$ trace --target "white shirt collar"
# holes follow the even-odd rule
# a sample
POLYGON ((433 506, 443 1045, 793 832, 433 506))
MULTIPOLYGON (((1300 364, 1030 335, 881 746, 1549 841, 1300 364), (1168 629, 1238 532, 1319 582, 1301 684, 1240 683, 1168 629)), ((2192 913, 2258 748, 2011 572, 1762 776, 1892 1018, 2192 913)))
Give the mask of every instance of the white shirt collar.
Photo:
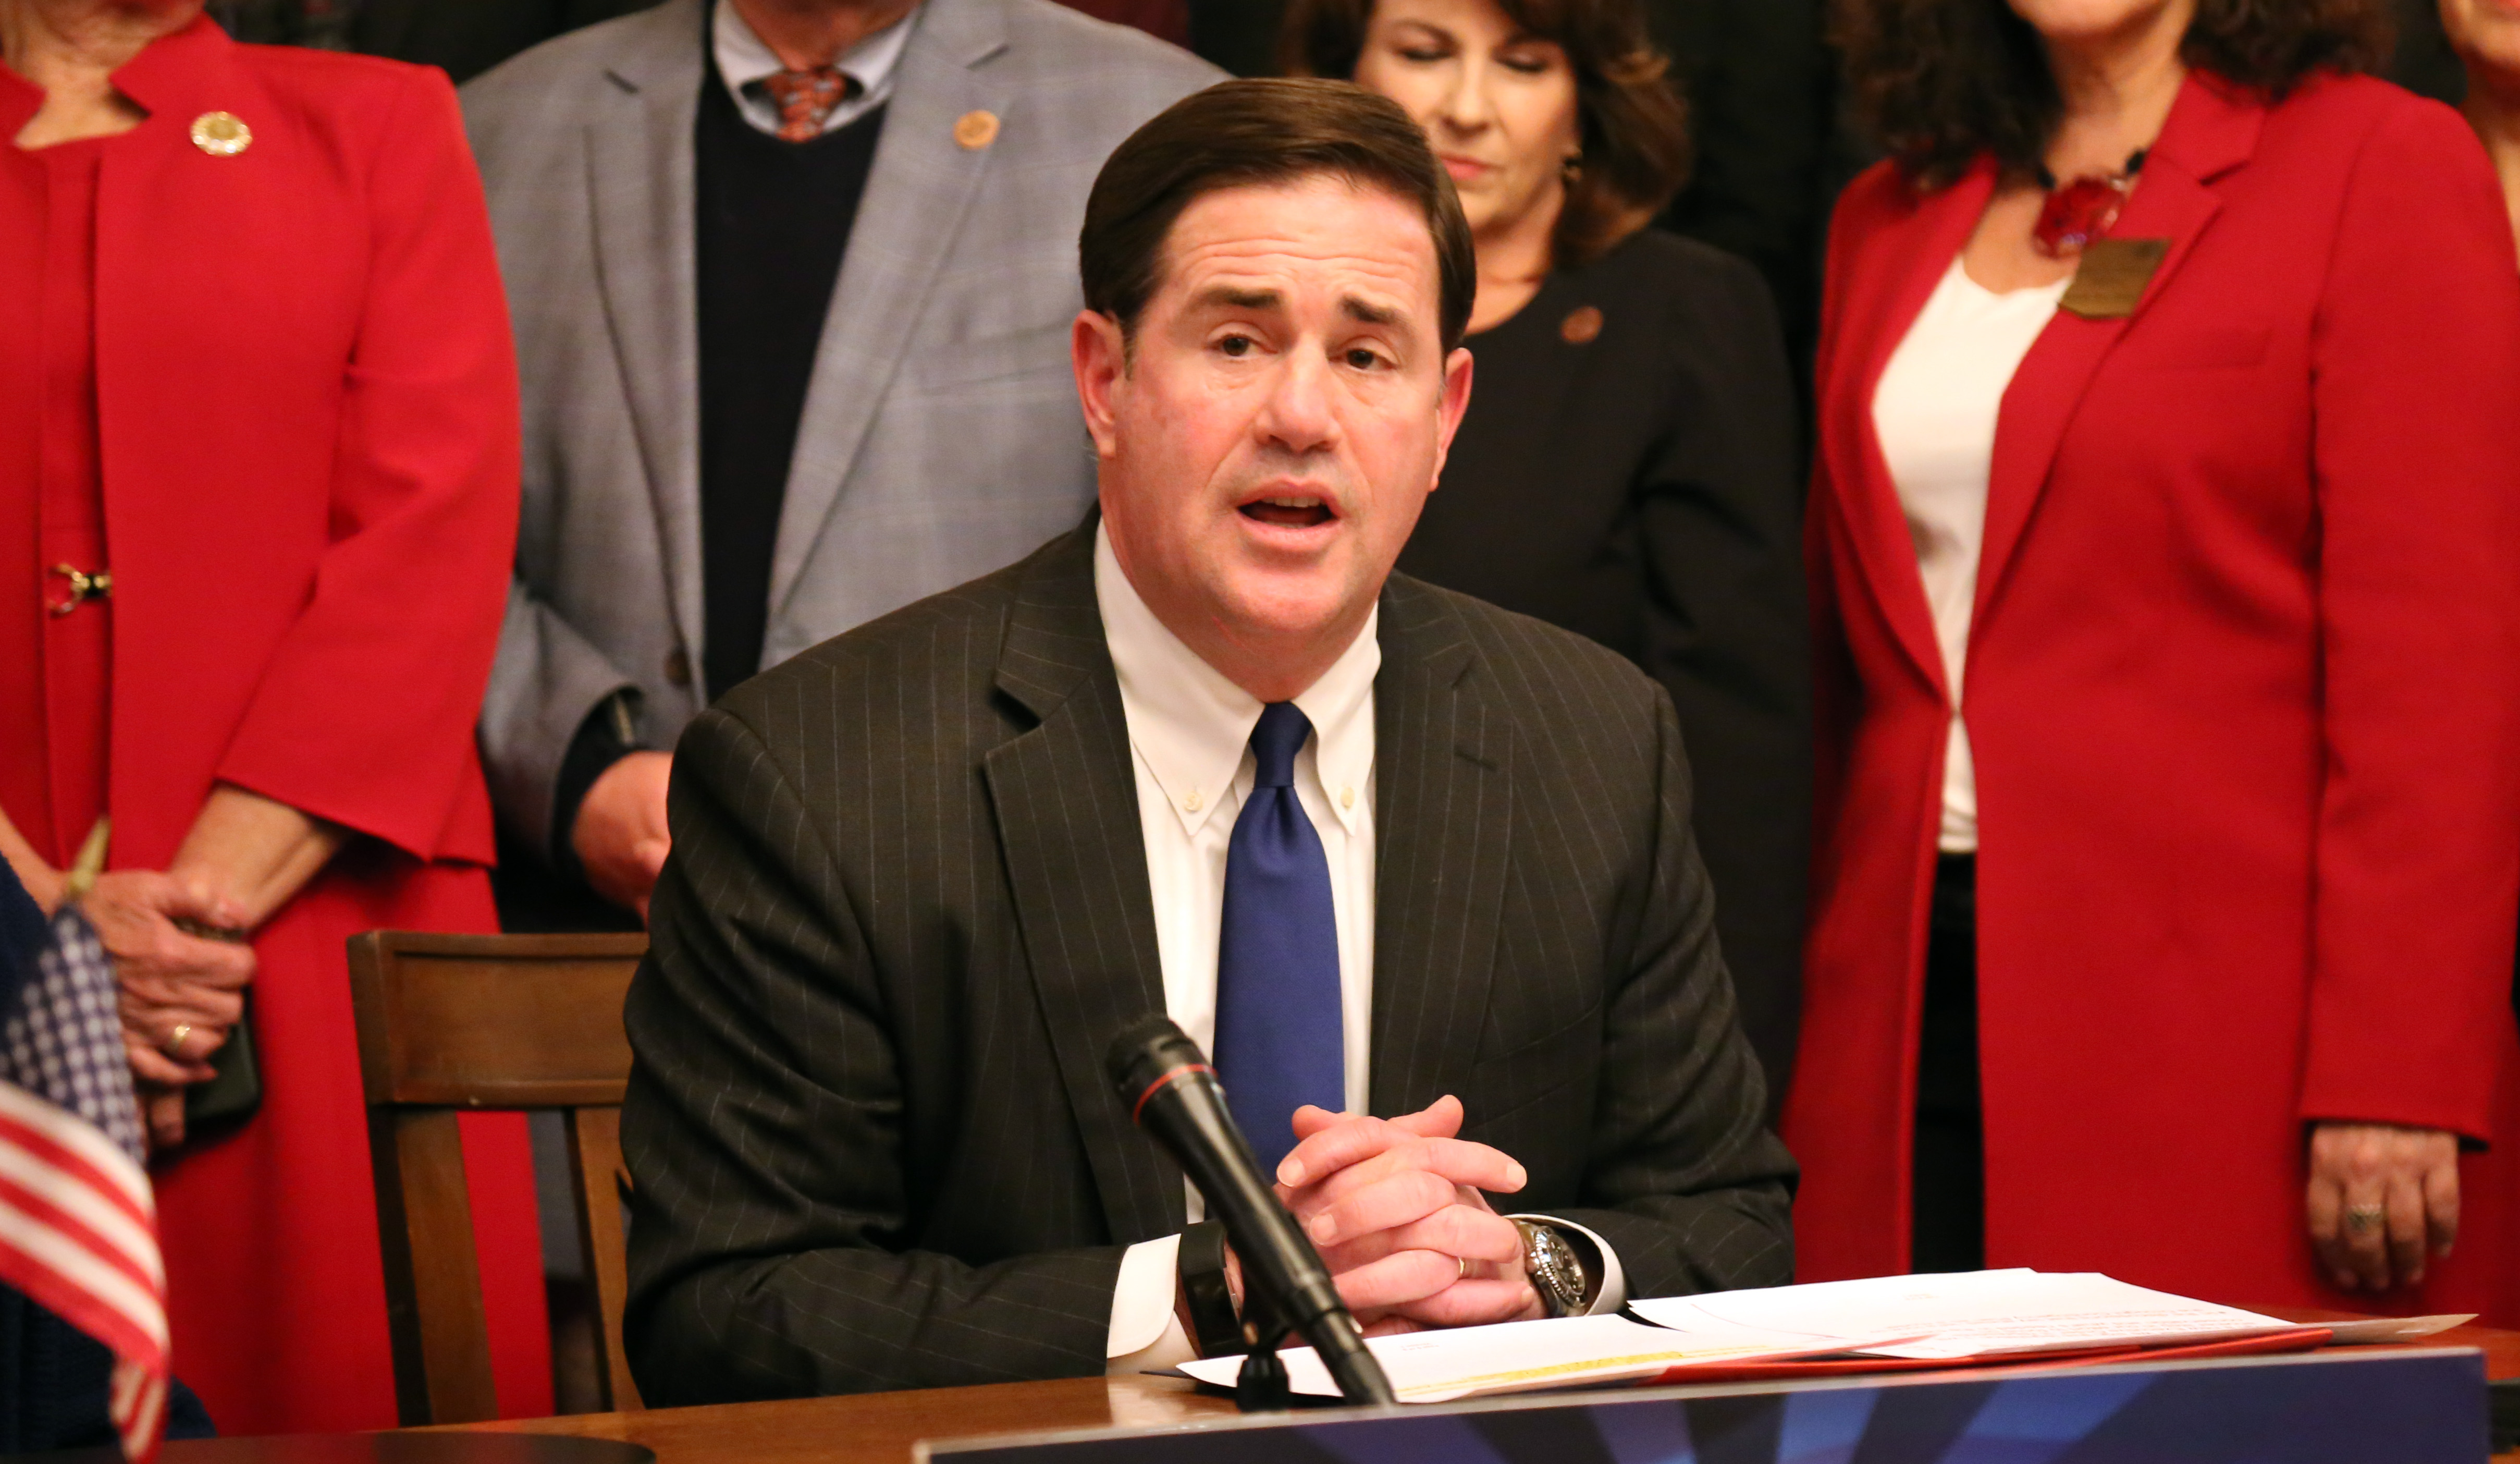
MULTIPOLYGON (((1156 618, 1129 581, 1109 544, 1107 530, 1098 525, 1095 557, 1096 592, 1106 640, 1117 672, 1131 742, 1190 835, 1194 836, 1236 782, 1263 704, 1204 662, 1156 618)), ((1314 684, 1292 700, 1314 727, 1315 767, 1331 810, 1352 835, 1371 811, 1366 804, 1373 755, 1372 688, 1380 663, 1377 605, 1351 645, 1314 684)))
MULTIPOLYGON (((776 132, 779 122, 777 108, 758 92, 747 92, 746 86, 786 69, 774 51, 763 42, 730 0, 716 0, 711 21, 712 55, 721 78, 754 126, 776 132)), ((835 61, 836 68, 858 83, 859 92, 836 108, 824 124, 827 132, 857 118, 888 100, 908 37, 925 7, 922 5, 893 24, 864 39, 835 61)))

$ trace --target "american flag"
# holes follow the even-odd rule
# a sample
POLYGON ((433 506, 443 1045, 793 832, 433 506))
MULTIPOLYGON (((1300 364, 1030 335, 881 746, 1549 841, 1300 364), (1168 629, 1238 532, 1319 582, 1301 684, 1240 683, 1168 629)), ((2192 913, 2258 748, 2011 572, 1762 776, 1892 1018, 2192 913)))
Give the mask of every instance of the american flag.
POLYGON ((115 1357, 108 1407, 127 1458, 140 1464, 156 1459, 163 1431, 169 1373, 164 1277, 132 1081, 120 1034, 113 969, 93 927, 71 904, 52 920, 48 940, 14 1002, 0 992, 0 1280, 107 1346, 115 1357))

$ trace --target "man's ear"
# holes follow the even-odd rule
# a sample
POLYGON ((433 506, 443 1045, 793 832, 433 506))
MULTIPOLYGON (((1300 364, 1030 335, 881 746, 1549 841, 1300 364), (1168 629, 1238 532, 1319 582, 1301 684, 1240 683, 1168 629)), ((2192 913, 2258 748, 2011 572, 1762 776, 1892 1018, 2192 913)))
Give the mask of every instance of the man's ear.
POLYGON ((1438 483, 1453 441, 1465 413, 1470 398, 1473 381, 1473 354, 1465 347, 1456 347, 1446 359, 1439 407, 1439 437, 1435 471, 1438 483))
POLYGON ((1072 366, 1085 421, 1101 459, 1114 458, 1118 449, 1116 393, 1124 389, 1128 365, 1126 337, 1116 319, 1089 308, 1079 313, 1072 325, 1071 343, 1072 366))

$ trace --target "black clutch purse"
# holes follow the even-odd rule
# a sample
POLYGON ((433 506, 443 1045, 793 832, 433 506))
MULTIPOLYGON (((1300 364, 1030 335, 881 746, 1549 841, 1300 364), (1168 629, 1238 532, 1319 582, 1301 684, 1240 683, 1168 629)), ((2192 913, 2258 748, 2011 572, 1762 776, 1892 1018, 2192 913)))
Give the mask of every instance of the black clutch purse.
POLYGON ((222 1130, 242 1123, 257 1110, 262 1094, 253 1032, 251 993, 247 992, 244 1015, 230 1030, 227 1040, 208 1059, 216 1076, 185 1089, 185 1121, 188 1137, 205 1131, 222 1130))
MULTIPOLYGON (((253 1035, 252 993, 249 988, 241 993, 243 1011, 224 1043, 209 1057, 214 1078, 185 1089, 185 1119, 188 1140, 202 1132, 223 1130, 241 1124, 258 1109, 262 1090, 253 1035)), ((206 926, 184 918, 172 922, 182 932, 203 938, 244 944, 250 939, 248 934, 206 926)))

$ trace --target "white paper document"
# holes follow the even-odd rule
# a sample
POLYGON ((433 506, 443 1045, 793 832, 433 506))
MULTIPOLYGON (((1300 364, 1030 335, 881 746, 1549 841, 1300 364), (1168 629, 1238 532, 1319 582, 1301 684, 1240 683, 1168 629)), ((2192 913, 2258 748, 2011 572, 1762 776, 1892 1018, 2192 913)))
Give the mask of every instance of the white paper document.
POLYGON ((1952 1274, 1892 1277, 1634 1302, 1633 1310, 1655 1323, 1687 1330, 1710 1322, 1821 1341, 1842 1338, 1844 1350, 1887 1358, 1952 1359, 2120 1347, 2193 1345, 2300 1331, 2299 1325, 2242 1310, 2139 1288, 2094 1273, 2055 1274, 2019 1269, 1952 1274), (1891 1335, 1915 1339, 1887 1346, 1862 1340, 1891 1335))
MULTIPOLYGON (((2306 1332, 2312 1329, 2260 1314, 2139 1288, 2095 1273, 2056 1274, 2017 1270, 1894 1277, 1630 1302, 1634 1317, 1596 1316, 1425 1332, 1369 1342, 1402 1402, 1422 1402, 1563 1387, 1643 1382, 1675 1369, 1829 1357, 1864 1357, 1932 1361, 2022 1357, 2112 1348, 2189 1346, 2306 1332)), ((2338 1340, 2406 1341, 2466 1318, 2441 1317, 2343 1325, 2338 1340)), ((1338 1391, 1311 1349, 1282 1350, 1294 1393, 1335 1397, 1338 1391)), ((1231 1388, 1240 1368, 1239 1356, 1185 1362, 1180 1370, 1202 1382, 1231 1388)))
MULTIPOLYGON (((1643 1325, 1614 1314, 1431 1331, 1370 1340, 1368 1346, 1382 1365, 1400 1401, 1425 1402, 1580 1385, 1644 1381, 1676 1367, 1779 1359, 1843 1349, 1842 1340, 1785 1336, 1703 1319, 1683 1330, 1643 1325)), ((1337 1397, 1338 1390, 1312 1348, 1282 1350, 1292 1392, 1301 1395, 1337 1397)), ((1231 1388, 1243 1359, 1234 1356, 1187 1361, 1180 1370, 1200 1382, 1231 1388)))

